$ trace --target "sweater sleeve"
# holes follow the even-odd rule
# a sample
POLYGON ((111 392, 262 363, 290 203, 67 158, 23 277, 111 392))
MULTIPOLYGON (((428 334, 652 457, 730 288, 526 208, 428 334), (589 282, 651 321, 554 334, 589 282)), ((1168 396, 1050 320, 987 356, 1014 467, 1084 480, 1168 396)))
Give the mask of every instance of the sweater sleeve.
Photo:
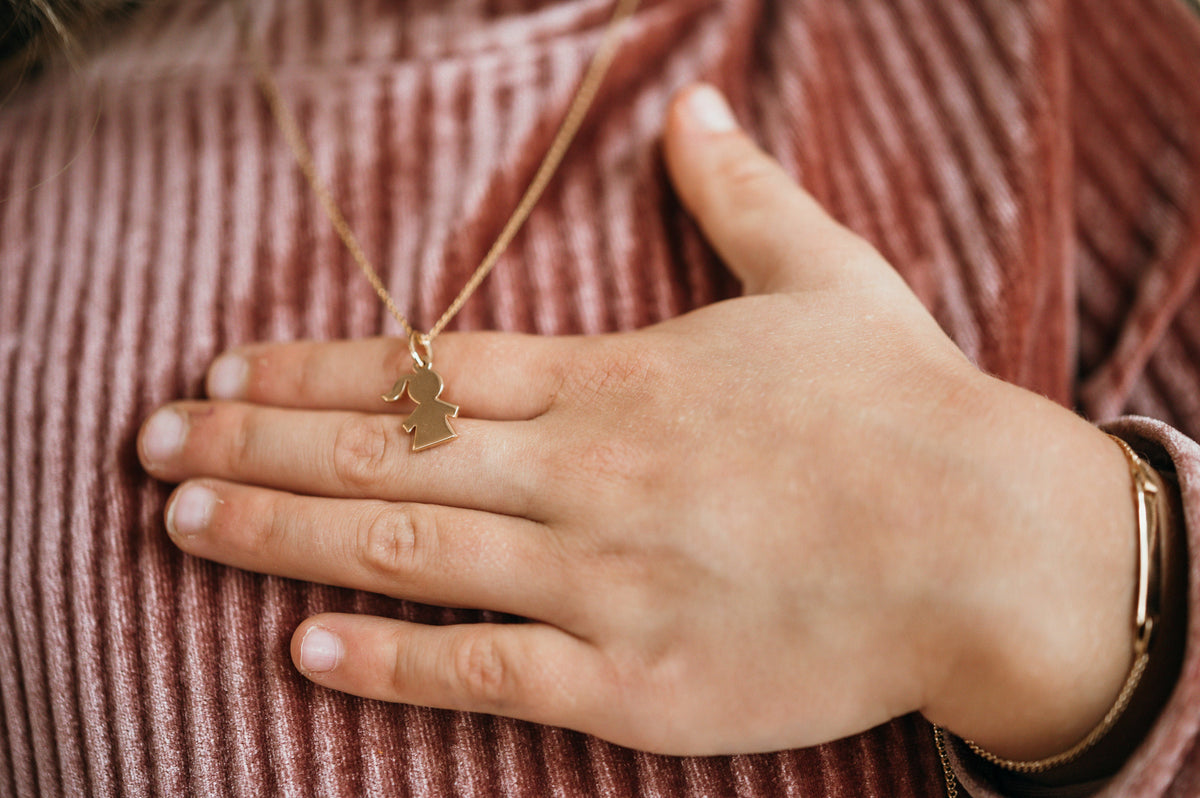
MULTIPOLYGON (((1022 795, 1068 798, 1078 795, 1132 798, 1153 798, 1170 795, 1194 795, 1200 788, 1200 757, 1195 753, 1200 740, 1200 445, 1165 423, 1142 417, 1125 417, 1104 425, 1105 429, 1123 439, 1160 469, 1173 470, 1177 478, 1182 509, 1181 523, 1188 550, 1188 611, 1185 655, 1181 673, 1173 692, 1153 728, 1120 771, 1105 783, 1062 789, 1033 789, 1022 791, 1022 795)), ((972 797, 985 798, 1005 795, 987 769, 958 739, 948 737, 948 753, 959 782, 972 797)))

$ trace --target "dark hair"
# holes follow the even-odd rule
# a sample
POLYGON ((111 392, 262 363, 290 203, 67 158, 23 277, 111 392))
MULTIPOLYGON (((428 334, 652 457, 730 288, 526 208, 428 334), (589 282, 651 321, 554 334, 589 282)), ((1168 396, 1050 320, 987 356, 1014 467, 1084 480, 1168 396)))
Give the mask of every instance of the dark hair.
POLYGON ((0 90, 6 90, 37 73, 52 59, 63 54, 75 56, 100 32, 116 20, 128 17, 134 8, 144 4, 145 0, 0 0, 0 90))

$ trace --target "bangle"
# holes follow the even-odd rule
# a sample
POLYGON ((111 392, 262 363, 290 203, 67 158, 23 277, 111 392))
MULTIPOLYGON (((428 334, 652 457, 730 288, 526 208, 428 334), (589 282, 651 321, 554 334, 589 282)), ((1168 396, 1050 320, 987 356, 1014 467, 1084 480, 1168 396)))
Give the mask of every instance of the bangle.
POLYGON ((1150 646, 1160 611, 1160 585, 1163 579, 1161 563, 1162 532, 1159 500, 1162 495, 1161 479, 1155 470, 1121 439, 1110 435, 1120 447, 1129 464, 1136 512, 1138 540, 1137 589, 1134 619, 1133 663, 1115 702, 1101 721, 1080 741, 1064 752, 1042 759, 1021 761, 1002 758, 986 751, 972 741, 963 741, 974 754, 992 764, 1007 770, 1028 774, 1037 774, 1074 762, 1111 731, 1127 708, 1145 672, 1150 659, 1150 646))

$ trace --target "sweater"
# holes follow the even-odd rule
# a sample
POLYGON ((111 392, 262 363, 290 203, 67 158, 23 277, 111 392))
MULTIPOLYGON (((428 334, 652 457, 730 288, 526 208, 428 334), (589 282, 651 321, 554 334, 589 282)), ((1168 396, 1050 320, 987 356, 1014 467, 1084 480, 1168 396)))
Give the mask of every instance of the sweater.
MULTIPOLYGON (((75 69, 49 69, 0 102, 0 683, 0 796, 944 795, 945 783, 929 725, 916 714, 816 748, 720 758, 662 757, 621 748, 579 733, 500 718, 374 702, 315 687, 294 671, 287 650, 292 629, 317 610, 353 611, 437 623, 491 619, 489 612, 445 609, 232 569, 181 554, 165 535, 162 512, 169 489, 139 468, 133 440, 145 415, 167 400, 201 396, 206 365, 226 347, 259 340, 357 337, 398 332, 324 217, 258 93, 231 6, 216 0, 153 0, 75 69)), ((1102 421, 1177 471, 1191 555, 1190 633, 1181 681, 1152 732, 1103 794, 1144 797, 1200 795, 1200 318, 1200 21, 1178 0, 853 0, 645 0, 580 134, 526 226, 452 327, 562 334, 636 329, 739 292, 670 189, 656 141, 671 92, 701 78, 725 90, 748 129, 821 203, 885 254, 961 349, 981 368, 1102 421)), ((608 20, 608 0, 255 0, 252 24, 326 180, 391 292, 419 328, 428 328, 471 274, 537 166, 608 20)), ((967 761, 959 774, 973 795, 994 789, 967 761)))

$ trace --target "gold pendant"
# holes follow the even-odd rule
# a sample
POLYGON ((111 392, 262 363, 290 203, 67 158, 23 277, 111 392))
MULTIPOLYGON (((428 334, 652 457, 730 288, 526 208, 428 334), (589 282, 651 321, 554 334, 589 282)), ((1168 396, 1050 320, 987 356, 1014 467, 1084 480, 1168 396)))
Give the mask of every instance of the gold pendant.
POLYGON ((414 373, 402 376, 394 385, 391 392, 382 396, 383 401, 392 402, 400 400, 406 391, 417 407, 405 420, 402 425, 405 431, 413 435, 412 450, 417 451, 430 448, 456 438, 457 434, 451 426, 448 419, 456 416, 460 407, 438 398, 444 387, 442 377, 432 369, 430 341, 414 332, 409 339, 409 348, 415 364, 414 373))

